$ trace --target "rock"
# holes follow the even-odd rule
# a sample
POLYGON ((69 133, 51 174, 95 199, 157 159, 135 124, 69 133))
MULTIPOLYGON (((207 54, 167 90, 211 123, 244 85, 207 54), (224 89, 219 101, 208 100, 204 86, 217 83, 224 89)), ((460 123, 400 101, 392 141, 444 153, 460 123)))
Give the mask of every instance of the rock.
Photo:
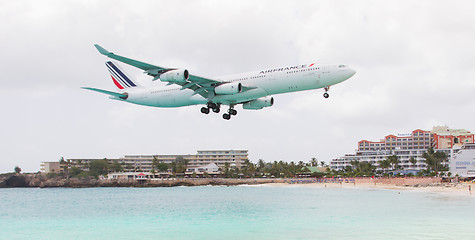
POLYGON ((26 179, 23 175, 13 175, 15 176, 11 176, 0 183, 0 187, 10 188, 15 187, 29 187, 29 185, 26 179))

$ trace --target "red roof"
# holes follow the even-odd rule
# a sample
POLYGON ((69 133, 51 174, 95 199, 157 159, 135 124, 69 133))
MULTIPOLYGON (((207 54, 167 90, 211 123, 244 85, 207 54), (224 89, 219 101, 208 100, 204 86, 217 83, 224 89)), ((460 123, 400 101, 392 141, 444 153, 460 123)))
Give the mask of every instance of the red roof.
POLYGON ((145 176, 145 174, 144 173, 140 173, 140 174, 137 175, 139 176, 145 176))

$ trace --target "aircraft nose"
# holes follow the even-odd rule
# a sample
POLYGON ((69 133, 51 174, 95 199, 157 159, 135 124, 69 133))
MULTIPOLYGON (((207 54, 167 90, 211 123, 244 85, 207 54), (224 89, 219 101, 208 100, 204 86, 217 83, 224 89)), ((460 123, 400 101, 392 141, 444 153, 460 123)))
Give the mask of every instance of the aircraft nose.
POLYGON ((348 68, 348 78, 353 77, 351 76, 355 75, 356 71, 354 69, 350 68, 348 68))

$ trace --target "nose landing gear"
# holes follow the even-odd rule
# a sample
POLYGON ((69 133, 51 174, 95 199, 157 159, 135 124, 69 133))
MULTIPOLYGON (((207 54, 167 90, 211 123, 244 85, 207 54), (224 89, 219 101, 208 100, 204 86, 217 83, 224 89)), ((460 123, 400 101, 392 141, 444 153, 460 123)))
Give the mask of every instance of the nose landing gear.
POLYGON ((325 92, 323 95, 324 98, 329 98, 329 94, 327 92, 329 91, 330 87, 331 86, 328 86, 324 88, 325 92))

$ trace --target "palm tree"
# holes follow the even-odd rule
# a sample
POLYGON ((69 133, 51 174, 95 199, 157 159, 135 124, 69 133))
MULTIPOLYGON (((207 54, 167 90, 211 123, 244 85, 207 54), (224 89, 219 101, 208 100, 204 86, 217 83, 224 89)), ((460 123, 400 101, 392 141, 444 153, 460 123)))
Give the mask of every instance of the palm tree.
POLYGON ((245 159, 242 165, 241 166, 241 170, 243 174, 247 176, 249 172, 249 170, 252 164, 253 165, 255 164, 251 163, 249 159, 245 159))
POLYGON ((176 175, 177 169, 177 163, 174 161, 170 163, 170 166, 173 174, 176 175))
POLYGON ((229 162, 225 162, 224 165, 223 171, 223 175, 226 177, 230 177, 229 176, 230 165, 229 162))
POLYGON ((379 166, 384 170, 382 171, 385 172, 387 171, 383 171, 386 170, 390 167, 391 163, 390 164, 389 160, 385 159, 387 160, 383 160, 379 162, 379 166))
POLYGON ((322 161, 320 163, 321 167, 326 167, 326 162, 322 161))
POLYGON ((414 169, 416 164, 417 164, 417 160, 413 157, 411 157, 409 161, 411 164, 414 169))
POLYGON ((392 155, 388 157, 387 158, 387 159, 392 166, 393 170, 397 170, 399 167, 399 160, 397 156, 396 155, 392 155))
POLYGON ((374 174, 375 166, 374 166, 369 162, 360 162, 358 165, 357 172, 361 175, 372 175, 374 174))
POLYGON ((262 172, 266 164, 263 159, 259 159, 258 163, 257 164, 257 171, 262 172))
POLYGON ((350 165, 352 165, 352 169, 356 169, 358 167, 359 163, 360 162, 356 160, 352 160, 351 162, 350 160, 350 165))
POLYGON ((311 158, 311 162, 310 160, 311 166, 318 166, 318 162, 316 158, 315 157, 311 158))
POLYGON ((441 152, 436 152, 431 148, 430 148, 423 154, 423 158, 424 158, 427 165, 428 170, 438 172, 446 169, 445 168, 445 167, 441 164, 446 162, 448 157, 445 153, 441 152))
POLYGON ((250 165, 249 165, 247 170, 249 175, 254 176, 256 171, 255 165, 256 164, 250 163, 250 165))
POLYGON ((152 163, 152 169, 153 169, 157 166, 158 162, 158 160, 156 156, 153 156, 152 163))

